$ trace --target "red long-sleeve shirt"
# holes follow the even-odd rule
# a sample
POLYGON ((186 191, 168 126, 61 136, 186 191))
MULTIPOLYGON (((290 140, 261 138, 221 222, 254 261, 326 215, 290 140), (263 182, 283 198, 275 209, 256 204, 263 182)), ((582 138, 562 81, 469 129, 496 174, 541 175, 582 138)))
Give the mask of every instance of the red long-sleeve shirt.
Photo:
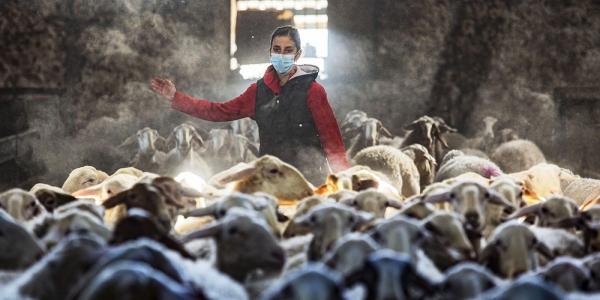
MULTIPOLYGON (((312 114, 321 144, 324 150, 329 164, 333 172, 338 172, 350 167, 345 150, 339 127, 332 109, 327 99, 326 93, 322 85, 314 81, 309 88, 307 95, 307 105, 312 114)), ((199 118, 210 121, 230 121, 247 117, 254 118, 255 114, 255 108, 257 84, 253 83, 240 95, 230 100, 220 103, 214 102, 204 99, 197 99, 178 91, 175 94, 172 104, 172 108, 199 118)), ((266 71, 263 78, 266 85, 274 94, 279 94, 281 88, 277 75, 271 65, 266 71)))

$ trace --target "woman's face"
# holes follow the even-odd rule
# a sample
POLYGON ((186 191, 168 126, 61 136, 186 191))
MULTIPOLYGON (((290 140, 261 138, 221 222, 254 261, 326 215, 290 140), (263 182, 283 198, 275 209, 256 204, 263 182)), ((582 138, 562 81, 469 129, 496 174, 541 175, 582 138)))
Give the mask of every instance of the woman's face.
POLYGON ((283 55, 293 54, 295 55, 294 60, 298 60, 302 50, 298 50, 292 38, 288 36, 276 36, 273 40, 270 51, 271 54, 285 54, 283 55))

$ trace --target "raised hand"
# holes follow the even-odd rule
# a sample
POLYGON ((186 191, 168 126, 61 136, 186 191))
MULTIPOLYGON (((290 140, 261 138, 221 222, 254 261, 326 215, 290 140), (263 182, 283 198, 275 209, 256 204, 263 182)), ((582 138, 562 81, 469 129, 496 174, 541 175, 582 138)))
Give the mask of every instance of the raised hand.
POLYGON ((157 78, 153 78, 150 82, 150 87, 153 91, 162 96, 166 98, 167 100, 172 101, 174 97, 176 90, 174 83, 167 79, 157 78))

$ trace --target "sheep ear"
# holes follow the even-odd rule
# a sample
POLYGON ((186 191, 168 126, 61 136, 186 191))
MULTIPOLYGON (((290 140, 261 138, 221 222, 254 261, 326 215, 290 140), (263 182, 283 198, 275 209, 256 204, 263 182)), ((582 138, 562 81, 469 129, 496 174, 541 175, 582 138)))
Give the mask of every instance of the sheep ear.
POLYGON ((113 196, 102 203, 102 205, 105 209, 109 209, 121 204, 127 205, 127 198, 129 190, 125 190, 113 196))
POLYGON ((290 220, 288 216, 284 215, 281 211, 277 210, 276 209, 276 213, 277 221, 280 222, 286 222, 290 220))
POLYGON ((422 201, 426 203, 430 203, 434 204, 437 203, 441 203, 446 202, 451 200, 449 196, 450 192, 440 192, 442 193, 438 193, 431 195, 426 195, 424 199, 422 201))
POLYGON ((497 262, 498 256, 497 249, 495 248, 496 246, 492 244, 487 244, 482 250, 479 256, 478 261, 481 265, 488 267, 489 269, 495 273, 499 273, 500 269, 496 269, 498 266, 497 262))
POLYGON ((378 182, 372 179, 368 179, 360 180, 358 176, 354 174, 351 178, 352 184, 352 189, 355 191, 360 191, 365 190, 369 188, 378 188, 379 184, 378 182))
POLYGON ((169 135, 166 140, 166 148, 169 149, 173 149, 175 146, 175 131, 173 130, 169 135))
POLYGON ((401 202, 394 199, 389 199, 386 201, 386 205, 389 207, 391 207, 397 209, 402 209, 402 205, 403 206, 401 202))
POLYGON ((553 259, 554 256, 551 250, 543 243, 538 241, 535 246, 535 250, 537 251, 542 255, 549 260, 553 259))
POLYGON ((118 147, 120 149, 130 147, 136 144, 137 142, 137 134, 133 134, 124 140, 118 147))
POLYGON ((207 216, 209 215, 214 216, 215 214, 215 206, 214 204, 212 205, 207 207, 199 208, 187 211, 182 214, 185 217, 198 217, 207 216))
POLYGON ((541 203, 540 203, 532 205, 521 208, 509 216, 508 215, 507 220, 515 219, 520 217, 527 216, 534 214, 537 215, 539 212, 539 208, 540 210, 541 203))
POLYGON ((164 138, 160 136, 158 136, 155 142, 155 145, 156 149, 162 152, 166 152, 169 150, 167 140, 164 138))
POLYGON ((204 144, 204 140, 203 138, 198 131, 199 130, 194 130, 192 133, 193 139, 199 143, 199 146, 203 146, 204 144))
POLYGON ((381 122, 378 122, 378 126, 381 131, 383 136, 390 138, 393 138, 393 136, 389 130, 385 127, 383 125, 381 122))
POLYGON ((510 203, 503 197, 499 194, 494 191, 490 191, 488 190, 489 195, 490 193, 489 202, 494 204, 503 206, 508 207, 513 207, 511 203, 510 203))
POLYGON ((403 127, 404 130, 415 130, 419 124, 420 122, 421 121, 417 120, 403 127))
POLYGON ((217 224, 210 226, 207 227, 197 231, 195 231, 186 235, 182 236, 180 240, 182 243, 186 243, 192 240, 197 239, 211 237, 216 237, 220 232, 222 228, 222 224, 221 223, 217 223, 217 224))
POLYGON ((557 226, 561 228, 570 228, 574 227, 578 229, 582 229, 585 225, 581 217, 572 217, 570 218, 564 219, 558 222, 557 226))
POLYGON ((71 195, 78 198, 92 197, 96 199, 96 198, 100 198, 101 191, 103 186, 102 184, 99 184, 92 186, 73 192, 71 195))
POLYGON ((75 201, 78 199, 68 194, 59 193, 42 189, 43 190, 38 190, 35 194, 36 197, 47 210, 51 212, 56 208, 64 204, 75 201))
POLYGON ((179 191, 183 197, 192 198, 198 198, 203 196, 206 195, 200 192, 195 189, 187 187, 181 186, 179 189, 179 191))
POLYGON ((217 181, 219 185, 224 185, 230 182, 242 180, 242 179, 255 175, 257 172, 257 168, 253 166, 250 165, 246 167, 235 172, 231 174, 229 174, 221 178, 217 181))
POLYGON ((192 260, 196 260, 196 257, 195 257, 188 252, 183 245, 175 240, 169 235, 163 232, 158 240, 160 243, 164 245, 168 248, 174 250, 179 253, 182 257, 184 257, 188 258, 192 260))

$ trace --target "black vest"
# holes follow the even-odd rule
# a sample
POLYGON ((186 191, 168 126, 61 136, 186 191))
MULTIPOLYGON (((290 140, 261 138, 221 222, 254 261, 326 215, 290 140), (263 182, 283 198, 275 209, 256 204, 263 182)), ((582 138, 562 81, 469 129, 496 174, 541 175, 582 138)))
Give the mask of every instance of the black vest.
POLYGON ((255 120, 259 126, 260 155, 273 155, 297 168, 312 184, 317 186, 323 183, 329 171, 324 151, 320 142, 318 132, 315 126, 312 114, 307 105, 307 92, 318 73, 294 77, 281 87, 280 94, 276 95, 269 89, 261 78, 257 83, 257 89, 255 109, 255 120))

